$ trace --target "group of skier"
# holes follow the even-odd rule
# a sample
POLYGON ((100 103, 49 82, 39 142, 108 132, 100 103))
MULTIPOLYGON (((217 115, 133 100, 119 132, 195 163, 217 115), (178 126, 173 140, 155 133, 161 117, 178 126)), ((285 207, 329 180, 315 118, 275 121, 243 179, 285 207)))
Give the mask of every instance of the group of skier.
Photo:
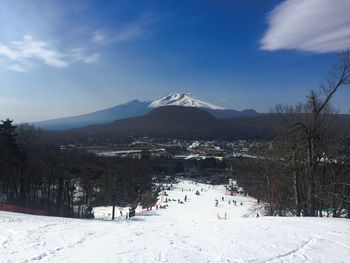
MULTIPOLYGON (((218 199, 215 199, 215 207, 218 207, 218 203, 219 203, 218 199)), ((232 200, 232 202, 236 207, 237 205, 237 201, 236 200, 232 200)), ((225 197, 223 195, 221 199, 223 201, 225 201, 225 197)), ((228 203, 229 204, 231 204, 231 200, 229 198, 228 203)), ((240 205, 243 205, 243 203, 241 200, 240 205)))

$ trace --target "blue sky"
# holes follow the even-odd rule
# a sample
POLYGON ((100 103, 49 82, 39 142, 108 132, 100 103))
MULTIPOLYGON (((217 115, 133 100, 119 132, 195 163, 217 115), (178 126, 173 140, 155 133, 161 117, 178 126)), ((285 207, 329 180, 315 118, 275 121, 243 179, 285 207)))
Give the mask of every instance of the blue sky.
MULTIPOLYGON (((289 0, 285 1, 269 0, 231 1, 227 0, 197 1, 193 0, 161 1, 97 1, 2 0, 0 4, 0 119, 10 117, 17 122, 41 120, 95 111, 135 99, 153 100, 172 92, 189 92, 201 99, 226 107, 240 110, 250 108, 265 112, 278 103, 294 104, 303 101, 309 89, 319 87, 325 80, 332 67, 337 62, 337 52, 350 47, 350 0, 289 0)), ((337 94, 333 103, 342 112, 350 112, 350 88, 345 88, 337 94)))

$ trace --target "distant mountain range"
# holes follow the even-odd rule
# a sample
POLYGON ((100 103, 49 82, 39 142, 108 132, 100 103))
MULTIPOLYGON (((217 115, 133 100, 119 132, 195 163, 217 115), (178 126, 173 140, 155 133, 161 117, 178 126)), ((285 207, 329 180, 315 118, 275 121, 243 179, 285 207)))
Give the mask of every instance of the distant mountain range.
MULTIPOLYGON (((48 130, 42 133, 43 140, 49 143, 64 144, 70 144, 91 142, 104 143, 111 143, 124 140, 131 137, 139 137, 147 136, 156 138, 207 139, 231 140, 242 139, 271 139, 282 131, 287 124, 285 116, 278 114, 259 114, 255 116, 249 116, 230 118, 218 118, 209 113, 207 109, 195 107, 171 106, 172 105, 155 108, 143 116, 141 116, 121 119, 102 124, 97 124, 66 130, 48 130)), ((350 115, 336 115, 330 115, 327 119, 328 124, 349 134, 350 124, 350 115)), ((309 117, 302 114, 293 116, 297 119, 304 119, 309 117)))
POLYGON ((115 120, 127 118, 137 116, 141 116, 146 114, 152 109, 149 106, 149 102, 142 102, 137 100, 133 100, 125 104, 118 105, 110 108, 86 114, 76 116, 54 119, 33 123, 34 126, 44 129, 49 130, 66 130, 90 125, 99 124, 103 124, 111 122, 115 120))
POLYGON ((245 117, 225 119, 220 119, 215 117, 204 109, 196 107, 170 106, 156 108, 147 114, 142 116, 118 120, 110 123, 88 126, 69 130, 68 133, 73 135, 75 134, 84 137, 99 138, 116 138, 120 136, 145 136, 187 138, 221 138, 240 139, 271 138, 271 133, 268 129, 268 117, 263 115, 256 117, 245 117))
POLYGON ((260 115, 254 110, 247 110, 239 111, 231 109, 226 109, 220 106, 200 100, 187 93, 173 93, 152 102, 144 102, 137 100, 133 100, 125 104, 118 105, 111 108, 106 109, 86 114, 75 116, 49 120, 33 123, 37 127, 48 130, 65 130, 93 125, 106 124, 118 120, 146 115, 154 109, 167 106, 179 106, 203 109, 215 117, 220 119, 225 118, 251 117, 260 115))
MULTIPOLYGON (((204 109, 196 107, 170 106, 166 106, 153 109, 147 115, 117 120, 106 124, 92 125, 65 131, 58 132, 71 139, 72 142, 81 140, 114 141, 124 137, 135 136, 135 137, 144 136, 163 138, 204 139, 271 139, 282 131, 287 124, 285 118, 279 114, 261 114, 254 116, 249 116, 230 118, 217 118, 204 109)), ((328 125, 335 127, 343 132, 349 132, 350 126, 350 115, 337 115, 332 115, 327 118, 328 125)), ((307 118, 307 115, 294 115, 299 119, 307 118)))

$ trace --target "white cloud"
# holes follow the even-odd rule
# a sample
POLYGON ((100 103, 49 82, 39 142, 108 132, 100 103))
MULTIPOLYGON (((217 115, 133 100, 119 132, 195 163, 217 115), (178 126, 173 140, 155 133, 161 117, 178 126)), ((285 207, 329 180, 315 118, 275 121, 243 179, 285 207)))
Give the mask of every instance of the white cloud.
POLYGON ((146 13, 139 18, 135 21, 126 24, 116 29, 116 32, 107 35, 105 31, 99 30, 93 32, 91 37, 91 41, 96 43, 103 44, 112 44, 124 42, 129 41, 140 38, 144 36, 148 33, 148 28, 158 22, 158 19, 149 13, 146 13))
POLYGON ((22 64, 13 64, 7 67, 7 68, 14 71, 21 72, 27 72, 29 68, 26 66, 22 64))
POLYGON ((106 41, 107 37, 102 31, 94 31, 92 34, 92 39, 91 37, 92 42, 99 43, 104 43, 106 41))
POLYGON ((69 55, 69 57, 71 57, 72 62, 77 62, 81 61, 87 64, 89 64, 97 62, 99 59, 100 54, 98 53, 96 53, 89 55, 88 56, 83 48, 75 48, 77 49, 72 49, 69 55))
POLYGON ((142 23, 136 22, 138 23, 132 23, 128 25, 113 36, 111 41, 114 43, 118 43, 122 42, 127 41, 138 38, 142 36, 144 32, 145 25, 142 23))
POLYGON ((88 64, 94 63, 98 61, 100 56, 100 54, 96 53, 93 54, 85 57, 84 57, 83 61, 88 64))
POLYGON ((350 0, 287 0, 276 6, 272 12, 268 15, 268 22, 269 26, 267 31, 261 41, 261 49, 272 51, 282 49, 292 49, 316 53, 335 52, 350 48, 350 0))
POLYGON ((66 54, 57 50, 51 45, 48 42, 35 40, 32 36, 24 36, 21 40, 8 43, 7 45, 0 43, 0 56, 7 58, 8 61, 14 63, 6 68, 19 72, 23 72, 27 71, 32 67, 28 66, 36 61, 40 61, 49 66, 56 68, 63 68, 67 67, 74 62, 80 61, 89 64, 98 61, 99 56, 100 55, 96 53, 91 55, 87 55, 82 49, 75 49, 71 52, 66 54))
POLYGON ((19 51, 23 58, 32 58, 36 59, 41 60, 47 65, 59 68, 66 67, 68 66, 68 63, 63 59, 63 55, 49 46, 50 45, 46 42, 34 40, 31 36, 24 36, 23 41, 13 42, 14 46, 17 46, 17 50, 19 51))
POLYGON ((17 60, 19 55, 17 51, 13 50, 6 46, 1 44, 0 42, 0 55, 2 55, 12 60, 17 60))

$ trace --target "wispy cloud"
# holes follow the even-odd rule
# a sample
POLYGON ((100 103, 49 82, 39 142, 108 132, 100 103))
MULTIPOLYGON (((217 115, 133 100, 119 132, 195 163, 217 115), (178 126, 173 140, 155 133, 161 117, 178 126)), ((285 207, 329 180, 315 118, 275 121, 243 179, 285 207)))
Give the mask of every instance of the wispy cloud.
POLYGON ((98 53, 94 53, 94 54, 86 56, 83 57, 83 61, 88 64, 94 63, 98 61, 100 56, 100 54, 98 53))
POLYGON ((105 33, 100 30, 99 30, 92 32, 92 34, 91 41, 95 43, 104 43, 107 39, 107 37, 105 33))
POLYGON ((0 43, 0 56, 5 57, 8 61, 14 63, 6 68, 19 72, 23 72, 28 71, 31 67, 30 65, 38 61, 55 68, 64 68, 68 67, 72 63, 80 61, 86 63, 92 63, 98 61, 99 54, 86 55, 83 49, 75 49, 67 53, 60 52, 47 42, 43 41, 39 41, 30 36, 26 35, 22 39, 18 41, 14 41, 6 44, 0 43))
POLYGON ((114 32, 107 34, 104 30, 99 30, 92 32, 91 41, 95 43, 104 44, 114 44, 123 42, 130 41, 141 38, 150 33, 149 30, 150 27, 155 24, 160 20, 148 12, 140 17, 135 21, 125 24, 119 28, 117 28, 114 32))
POLYGON ((282 49, 292 49, 316 53, 335 52, 350 48, 350 0, 287 0, 276 6, 272 12, 268 15, 268 22, 269 26, 267 31, 261 41, 261 49, 272 51, 282 49))
POLYGON ((28 71, 29 67, 22 64, 13 64, 7 67, 10 70, 18 72, 24 72, 28 71))
POLYGON ((99 60, 100 54, 98 53, 91 54, 87 54, 84 48, 75 48, 77 49, 72 49, 69 54, 68 57, 70 57, 71 62, 79 62, 79 61, 89 64, 97 62, 99 60))

